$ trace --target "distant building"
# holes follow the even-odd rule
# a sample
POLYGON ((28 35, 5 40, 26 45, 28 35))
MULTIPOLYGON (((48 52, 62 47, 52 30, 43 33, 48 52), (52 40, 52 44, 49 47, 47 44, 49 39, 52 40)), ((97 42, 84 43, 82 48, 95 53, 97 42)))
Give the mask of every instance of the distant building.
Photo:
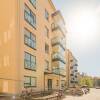
POLYGON ((68 75, 68 85, 69 87, 73 87, 77 85, 78 85, 78 67, 77 69, 78 65, 78 62, 76 58, 75 58, 70 50, 67 50, 67 56, 68 54, 67 58, 68 60, 67 61, 68 75))

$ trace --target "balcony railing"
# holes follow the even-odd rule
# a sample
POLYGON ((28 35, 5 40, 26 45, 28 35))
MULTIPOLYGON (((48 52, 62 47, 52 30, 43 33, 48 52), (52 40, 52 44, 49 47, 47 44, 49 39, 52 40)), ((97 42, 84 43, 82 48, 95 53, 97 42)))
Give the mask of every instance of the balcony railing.
POLYGON ((75 72, 78 72, 78 70, 75 70, 75 72))
POLYGON ((66 63, 66 62, 64 58, 65 57, 60 54, 62 53, 57 53, 59 52, 55 53, 52 55, 52 61, 60 61, 64 63, 65 65, 66 63))
POLYGON ((61 68, 53 68, 52 72, 55 74, 60 75, 64 75, 65 77, 66 73, 66 70, 65 70, 61 68))
POLYGON ((78 66, 78 64, 76 64, 73 66, 78 66))
POLYGON ((65 50, 66 47, 65 40, 61 38, 57 37, 56 37, 54 38, 53 38, 51 42, 52 44, 52 46, 60 44, 59 45, 65 50))
POLYGON ((60 30, 63 34, 64 36, 66 32, 66 30, 65 26, 61 23, 55 23, 57 24, 53 23, 52 26, 52 31, 60 30))

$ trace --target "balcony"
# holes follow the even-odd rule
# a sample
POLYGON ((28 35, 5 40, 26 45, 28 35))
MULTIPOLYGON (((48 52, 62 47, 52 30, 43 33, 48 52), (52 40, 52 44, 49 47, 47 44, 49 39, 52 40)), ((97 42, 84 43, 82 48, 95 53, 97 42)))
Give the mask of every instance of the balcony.
POLYGON ((45 69, 44 72, 44 74, 52 74, 52 71, 50 70, 45 69))
POLYGON ((76 78, 79 76, 75 75, 75 79, 76 78))
POLYGON ((78 64, 76 64, 73 66, 78 66, 78 64))
POLYGON ((59 24, 52 24, 52 31, 55 31, 60 30, 63 34, 65 36, 66 31, 64 26, 62 26, 59 24))
POLYGON ((65 76, 66 74, 66 73, 65 69, 59 68, 53 68, 52 72, 55 74, 60 75, 61 75, 65 76))
POLYGON ((59 29, 60 31, 64 33, 65 36, 66 31, 64 18, 63 17, 60 11, 57 11, 52 14, 52 19, 53 17, 54 23, 52 25, 52 31, 55 31, 59 29))
POLYGON ((66 48, 66 44, 64 39, 59 37, 56 37, 51 40, 52 46, 59 45, 65 50, 66 48))
POLYGON ((75 70, 75 72, 78 72, 78 70, 75 70))
POLYGON ((60 61, 64 63, 65 65, 66 63, 66 62, 64 58, 65 57, 60 54, 62 53, 57 53, 59 52, 55 53, 52 55, 52 61, 60 61))

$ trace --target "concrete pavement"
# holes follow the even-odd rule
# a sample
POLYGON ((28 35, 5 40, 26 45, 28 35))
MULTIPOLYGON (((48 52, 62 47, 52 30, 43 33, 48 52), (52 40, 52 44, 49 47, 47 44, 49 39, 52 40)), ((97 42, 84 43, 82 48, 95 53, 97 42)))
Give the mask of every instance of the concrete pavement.
POLYGON ((91 89, 89 94, 88 94, 81 96, 66 96, 66 98, 62 100, 100 100, 100 89, 91 89))

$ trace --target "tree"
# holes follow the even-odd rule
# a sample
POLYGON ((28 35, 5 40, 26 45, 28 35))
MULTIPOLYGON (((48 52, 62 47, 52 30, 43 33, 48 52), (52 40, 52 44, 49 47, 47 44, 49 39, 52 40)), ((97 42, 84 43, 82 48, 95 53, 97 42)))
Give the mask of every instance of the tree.
POLYGON ((87 85, 89 87, 93 87, 93 79, 92 78, 87 76, 84 76, 80 78, 80 83, 79 81, 80 86, 82 86, 87 85))

